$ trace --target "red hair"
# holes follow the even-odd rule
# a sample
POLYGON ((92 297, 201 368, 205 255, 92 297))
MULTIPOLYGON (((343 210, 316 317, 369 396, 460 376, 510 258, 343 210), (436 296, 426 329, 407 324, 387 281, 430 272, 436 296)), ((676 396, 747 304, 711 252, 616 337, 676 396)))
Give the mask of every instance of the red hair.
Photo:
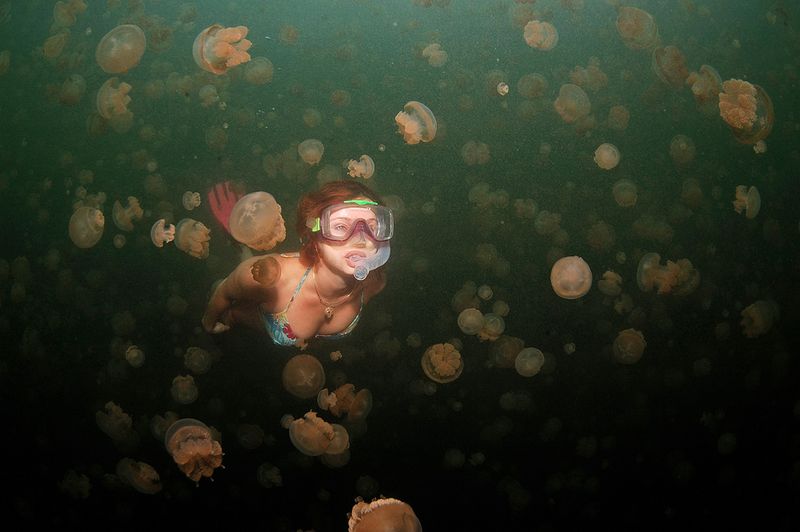
POLYGON ((304 195, 298 202, 296 224, 297 233, 300 237, 302 244, 300 251, 300 260, 304 265, 309 266, 317 261, 316 239, 319 237, 308 228, 307 221, 319 218, 326 207, 346 201, 358 198, 366 198, 382 205, 386 205, 376 193, 366 186, 354 180, 340 180, 324 184, 320 189, 304 195))

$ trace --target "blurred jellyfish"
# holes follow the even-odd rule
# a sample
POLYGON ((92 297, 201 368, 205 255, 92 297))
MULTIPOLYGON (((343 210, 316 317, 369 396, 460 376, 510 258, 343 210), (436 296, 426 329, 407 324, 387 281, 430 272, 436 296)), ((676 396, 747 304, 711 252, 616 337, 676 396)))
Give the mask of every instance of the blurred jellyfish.
POLYGON ((588 115, 591 110, 591 103, 585 91, 579 86, 572 84, 565 84, 560 87, 558 98, 554 102, 554 107, 565 123, 574 123, 588 115))
POLYGON ((238 442, 244 449, 251 450, 256 449, 265 443, 265 432, 258 424, 241 423, 236 430, 236 437, 238 442))
POLYGON ((738 141, 747 144, 752 144, 764 139, 770 134, 774 121, 774 109, 771 99, 763 88, 745 81, 736 79, 731 79, 722 83, 722 90, 719 94, 719 112, 723 120, 728 124, 738 141))
POLYGON ((175 226, 171 224, 167 227, 163 218, 156 221, 151 228, 150 234, 152 243, 157 247, 161 248, 166 243, 172 242, 175 237, 175 226))
POLYGON ((643 335, 640 331, 631 328, 619 332, 613 343, 613 356, 616 361, 622 364, 634 364, 640 360, 646 346, 647 345, 643 335))
POLYGON ((245 38, 248 32, 248 28, 244 26, 239 26, 227 28, 219 24, 213 24, 199 33, 193 42, 193 56, 196 64, 204 70, 218 75, 223 74, 230 68, 248 62, 251 58, 247 51, 252 46, 252 42, 245 38))
POLYGON ((304 162, 311 166, 315 166, 320 162, 324 152, 324 145, 318 139, 306 139, 298 145, 297 151, 304 162))
POLYGON ((625 208, 635 206, 638 199, 638 193, 636 185, 628 179, 623 179, 616 182, 612 188, 612 192, 616 203, 621 207, 625 208))
POLYGON ((279 468, 268 462, 264 462, 257 468, 257 479, 260 485, 266 488, 276 487, 280 487, 283 485, 281 472, 279 468))
POLYGON ((80 101, 85 93, 86 89, 86 82, 84 77, 78 74, 72 74, 64 81, 58 93, 59 102, 65 105, 77 105, 80 101))
POLYGON ((689 137, 682 134, 678 134, 673 137, 670 143, 669 153, 674 163, 678 166, 685 166, 692 162, 695 156, 696 150, 693 140, 689 137))
POLYGON ((134 229, 133 221, 142 219, 144 212, 139 203, 139 201, 136 197, 130 196, 127 198, 128 202, 128 207, 123 207, 119 200, 115 201, 112 214, 112 218, 116 226, 121 230, 130 232, 134 229))
POLYGON ((531 347, 520 350, 515 359, 514 366, 518 374, 524 377, 531 377, 537 375, 541 370, 545 362, 545 357, 541 350, 531 347))
POLYGON ((411 506, 398 499, 380 497, 369 503, 364 502, 361 498, 358 498, 349 515, 348 524, 348 532, 375 532, 386 531, 409 532, 422 532, 422 527, 411 506))
POLYGON ((523 75, 517 82, 516 90, 518 94, 527 99, 533 99, 541 97, 546 93, 548 86, 548 82, 541 74, 535 73, 523 75))
POLYGON ((621 282, 622 284, 622 277, 615 272, 609 270, 604 273, 601 279, 598 280, 597 285, 599 291, 605 295, 611 297, 616 297, 620 295, 622 291, 621 282))
POLYGON ((373 176, 375 169, 375 165, 373 159, 368 155, 364 154, 360 156, 358 161, 351 159, 348 163, 348 174, 352 177, 360 177, 365 179, 369 179, 373 176))
POLYGON ((712 67, 708 65, 702 65, 698 72, 690 72, 685 81, 690 88, 696 102, 703 111, 709 113, 717 111, 718 96, 721 91, 722 79, 716 70, 712 67))
POLYGON ((190 218, 184 218, 178 222, 175 232, 175 244, 177 248, 194 257, 201 259, 207 258, 209 254, 210 231, 203 223, 190 218))
POLYGON ((120 448, 125 449, 132 449, 138 444, 139 440, 138 434, 132 427, 132 420, 130 416, 122 410, 122 408, 110 400, 104 406, 104 410, 95 412, 95 420, 98 428, 111 438, 114 443, 120 448))
POLYGON ((748 338, 754 338, 766 334, 770 330, 780 314, 778 305, 773 300, 759 300, 741 310, 742 318, 740 324, 742 328, 742 334, 748 338))
POLYGON ((203 477, 211 477, 215 469, 221 466, 223 453, 219 442, 213 440, 209 427, 197 419, 183 417, 170 426, 165 435, 164 440, 165 446, 182 472, 190 479, 197 483, 203 477))
POLYGON ((255 57, 245 66, 244 77, 247 82, 253 85, 264 85, 270 83, 273 78, 274 68, 272 62, 265 57, 255 57))
POLYGON ((761 198, 758 189, 754 186, 748 187, 744 185, 740 185, 736 187, 735 194, 735 198, 733 202, 733 206, 736 212, 741 214, 743 211, 748 219, 753 219, 758 215, 761 205, 761 198))
POLYGON ((599 145, 594 154, 594 160, 598 167, 606 170, 610 170, 614 168, 619 164, 620 158, 620 153, 618 149, 615 145, 608 143, 604 143, 599 145))
POLYGON ((658 294, 673 294, 677 296, 684 296, 694 291, 700 281, 700 275, 688 259, 681 259, 676 262, 668 260, 665 266, 659 265, 661 258, 659 254, 651 252, 642 256, 637 268, 637 284, 642 291, 649 292, 655 287, 658 294))
POLYGON ((422 50, 422 57, 426 59, 431 66, 436 67, 441 67, 448 61, 448 55, 446 51, 442 49, 440 44, 436 43, 431 43, 422 50))
POLYGON ((190 211, 201 205, 201 198, 199 192, 185 191, 182 197, 182 204, 185 209, 190 211))
POLYGON ((484 317, 480 310, 476 308, 467 308, 462 310, 458 317, 457 322, 459 327, 464 334, 471 335, 476 335, 483 328, 484 322, 484 317))
POLYGON ((592 279, 592 274, 588 264, 581 257, 575 256, 564 257, 555 262, 551 270, 550 278, 553 289, 558 296, 567 299, 577 299, 584 296, 591 289, 592 279))
POLYGON ((316 357, 306 354, 298 354, 289 359, 285 365, 282 372, 282 383, 285 390, 296 397, 303 399, 308 399, 316 396, 323 387, 325 383, 325 373, 322 365, 316 357))
POLYGON ((628 47, 632 49, 649 49, 657 46, 659 39, 658 29, 655 21, 649 13, 641 9, 629 6, 623 6, 618 8, 618 14, 616 22, 616 26, 618 33, 628 47))
POLYGON ((658 47, 653 50, 651 64, 652 70, 661 81, 674 89, 678 89, 682 88, 689 74, 685 64, 686 59, 682 52, 675 46, 669 45, 665 47, 658 47))
POLYGON ((98 64, 104 72, 115 74, 125 73, 138 64, 145 50, 147 44, 145 35, 141 28, 133 24, 124 24, 116 27, 107 33, 100 41, 97 46, 95 56, 98 64))
POLYGON ((246 195, 240 198, 234 206, 229 217, 231 235, 239 242, 254 250, 265 251, 270 250, 285 239, 286 235, 285 223, 281 213, 281 206, 277 203, 272 195, 266 192, 258 191, 246 195))
POLYGON ((395 116, 395 121, 406 144, 417 144, 421 142, 430 142, 435 138, 437 130, 437 122, 431 110, 423 104, 417 101, 409 101, 404 105, 404 109, 395 116))
POLYGON ((630 119, 630 113, 626 107, 622 105, 615 105, 610 108, 607 121, 609 128, 619 131, 624 131, 628 126, 630 119))
POLYGON ((451 343, 440 343, 428 347, 422 357, 421 362, 422 369, 428 378, 438 383, 447 383, 456 380, 461 374, 463 370, 463 364, 461 355, 451 343))
POLYGON ((523 37, 528 46, 544 51, 552 50, 558 42, 558 31, 551 23, 535 20, 531 20, 525 25, 523 37))
POLYGON ((331 413, 339 417, 347 415, 346 420, 349 424, 361 422, 365 419, 372 410, 373 402, 372 394, 369 390, 365 388, 356 393, 354 385, 350 383, 346 383, 339 387, 332 393, 333 399, 329 398, 327 402, 329 404, 328 409, 331 413))
POLYGON ((207 373, 210 368, 212 363, 211 353, 199 347, 189 347, 184 355, 184 366, 196 375, 207 373))
POLYGON ((491 156, 489 146, 482 142, 478 142, 470 140, 464 144, 461 150, 461 154, 462 158, 467 165, 483 165, 489 162, 491 156))
POLYGON ((144 364, 145 358, 145 354, 142 349, 135 345, 129 345, 125 352, 125 359, 131 366, 136 368, 140 367, 144 364))
POLYGON ((198 89, 198 96, 200 101, 200 105, 207 108, 218 103, 220 99, 217 89, 213 84, 204 85, 198 89))
POLYGON ((120 82, 118 77, 112 77, 102 84, 96 95, 96 108, 99 115, 106 119, 111 119, 116 116, 120 116, 130 114, 127 107, 132 98, 128 95, 132 88, 131 85, 125 82, 120 82))
POLYGON ((483 316, 483 325, 481 329, 477 334, 478 338, 482 341, 488 340, 494 342, 502 335, 505 329, 505 320, 500 316, 492 313, 488 313, 483 316))
POLYGON ((116 469, 116 475, 126 484, 143 494, 154 494, 159 492, 162 488, 159 475, 153 467, 144 462, 138 462, 126 457, 121 459, 117 464, 116 469))
POLYGON ((99 241, 103 234, 105 219, 101 211, 93 207, 83 206, 75 210, 70 219, 69 226, 69 236, 73 243, 78 247, 84 249, 92 247, 99 241))
POLYGON ((173 398, 178 403, 186 405, 193 403, 197 400, 199 393, 198 389, 195 383, 194 379, 191 375, 183 376, 178 374, 173 380, 170 391, 173 398))

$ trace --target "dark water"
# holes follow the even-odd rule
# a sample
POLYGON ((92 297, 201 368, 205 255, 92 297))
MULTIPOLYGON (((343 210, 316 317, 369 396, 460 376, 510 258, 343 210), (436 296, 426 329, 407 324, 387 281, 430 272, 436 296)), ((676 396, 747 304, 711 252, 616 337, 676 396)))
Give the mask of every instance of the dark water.
POLYGON ((760 529, 795 530, 800 476, 800 398, 798 394, 798 128, 798 8, 790 2, 643 1, 632 4, 653 14, 663 45, 678 45, 691 72, 708 63, 725 79, 743 79, 765 88, 775 107, 775 124, 763 155, 738 142, 716 111, 703 113, 687 87, 671 89, 653 74, 650 51, 628 49, 615 29, 617 12, 610 2, 435 0, 430 8, 408 0, 364 1, 197 2, 88 0, 58 58, 44 58, 42 44, 53 33, 53 2, 16 0, 0 7, 0 50, 11 50, 10 67, 0 78, 0 192, 3 231, 0 309, 0 387, 6 456, 4 521, 73 529, 97 522, 108 528, 253 526, 267 530, 344 530, 355 497, 393 496, 411 504, 426 530, 570 530, 600 527, 665 529, 757 523, 760 529), (181 195, 229 178, 276 196, 290 232, 278 251, 296 250, 294 224, 296 199, 328 178, 347 177, 341 163, 364 153, 373 156, 378 170, 367 184, 400 207, 385 291, 370 302, 355 333, 342 343, 312 343, 308 350, 324 364, 329 388, 348 381, 373 393, 374 405, 365 426, 353 428, 349 463, 335 469, 295 451, 279 419, 318 408, 283 391, 280 375, 293 350, 277 348, 264 336, 243 329, 210 338, 198 327, 211 284, 237 266, 240 251, 203 205, 190 213, 181 206, 181 195), (541 373, 526 379, 496 360, 494 343, 460 333, 451 299, 466 282, 490 285, 494 297, 479 306, 487 314, 498 299, 509 304, 504 333, 546 353, 541 373), (122 22, 144 27, 150 46, 137 66, 119 78, 132 85, 129 128, 96 118, 95 93, 109 77, 93 59, 102 35, 122 22), (225 467, 197 487, 182 474, 150 429, 151 419, 168 411, 202 420, 220 431, 225 467), (214 23, 248 26, 252 57, 266 56, 275 67, 272 82, 258 86, 246 81, 244 64, 219 77, 200 70, 191 57, 196 33, 214 23), (606 270, 618 272, 632 308, 620 313, 596 285, 580 300, 560 299, 549 286, 550 267, 558 257, 583 256, 597 281, 606 270), (686 295, 646 293, 636 283, 637 261, 648 252, 660 253, 662 262, 688 259, 701 279, 686 295), (606 74, 607 82, 588 90, 594 123, 565 124, 552 105, 574 68, 592 64, 606 74), (173 223, 189 215, 212 228, 209 258, 198 261, 169 244, 160 250, 150 243, 149 228, 159 217, 173 223), (105 193, 106 231, 94 247, 79 250, 68 237, 68 223, 82 182, 88 194, 105 193), (460 340, 464 371, 453 383, 432 386, 419 367, 426 346, 460 340), (440 126, 434 142, 410 146, 397 133, 393 118, 409 99, 426 103, 440 126), (215 359, 209 372, 195 377, 200 397, 182 406, 169 394, 173 377, 188 374, 182 356, 192 345, 208 350, 215 359), (138 444, 121 447, 97 427, 95 413, 111 400, 131 416, 138 444), (156 495, 141 495, 115 477, 116 464, 126 456, 156 469, 163 488, 156 495), (522 38, 527 8, 559 29, 559 43, 549 52, 533 50, 522 38), (614 361, 612 344, 620 330, 639 329, 648 343, 641 360, 629 366, 614 361), (758 300, 780 308, 769 330, 752 339, 743 334, 741 311, 758 300), (514 200, 532 200, 540 210, 560 214, 560 232, 540 235, 534 220, 516 215, 514 200), (146 212, 130 233, 112 224, 112 204, 135 195, 146 212), (763 205, 753 220, 733 211, 737 185, 757 186, 763 205), (325 156, 316 168, 296 160, 296 145, 308 137, 324 142, 325 156), (606 172, 593 163, 593 152, 603 141, 615 144, 623 155, 619 166, 606 172), (636 182, 639 202, 629 209, 616 205, 611 188, 620 178, 636 182), (669 142, 679 133, 691 138, 696 154, 686 165, 672 161, 669 142), (548 85, 541 97, 526 99, 516 82, 531 72, 543 75, 548 85), (487 164, 467 165, 460 152, 467 141, 486 143, 491 155, 487 164), (86 80, 85 94, 73 105, 64 104, 61 83, 76 73, 86 80), (236 438, 243 423, 261 426, 266 441, 248 450, 236 438), (262 487, 255 473, 264 462, 280 468, 282 486, 262 487), (450 56, 440 69, 427 64, 420 51, 436 41, 450 56), (622 132, 608 126, 608 111, 615 104, 627 107, 631 121, 622 132), (118 346, 138 344, 147 356, 142 368, 129 367, 118 346), (61 487, 70 470, 89 479, 88 497, 61 487), (213 84, 220 99, 203 107, 198 90, 213 84), (497 253, 491 265, 478 260, 478 247, 491 244, 497 253), (330 101, 334 90, 348 91, 350 104, 340 107, 330 101), (592 232, 611 227, 612 239, 598 245, 592 232), (312 128, 303 121, 309 108, 322 120, 312 128), (640 228, 659 223, 669 229, 655 235, 640 228), (511 86, 507 97, 496 94, 499 80, 511 86), (342 361, 330 361, 332 350, 342 350, 342 361), (495 200, 476 200, 481 189, 495 200), (224 135, 224 145, 206 141, 224 135))

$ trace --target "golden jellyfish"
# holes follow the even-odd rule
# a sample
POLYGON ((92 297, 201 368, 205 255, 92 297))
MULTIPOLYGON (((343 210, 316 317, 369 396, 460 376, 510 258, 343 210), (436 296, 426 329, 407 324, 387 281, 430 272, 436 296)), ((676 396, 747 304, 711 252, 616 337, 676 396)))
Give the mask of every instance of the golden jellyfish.
POLYGON ((290 440, 297 450, 306 455, 311 456, 319 456, 327 453, 338 434, 339 442, 335 447, 340 448, 342 439, 347 435, 347 431, 341 432, 336 430, 332 424, 326 422, 317 416, 315 412, 309 411, 301 418, 292 420, 289 425, 289 434, 290 440))
POLYGON ((768 300, 759 300, 741 310, 742 319, 740 323, 743 335, 748 338, 754 338, 766 334, 772 327, 774 323, 779 317, 779 307, 774 301, 768 300))
POLYGON ((218 441, 213 440, 209 427, 199 420, 191 418, 182 418, 172 424, 166 432, 164 439, 166 449, 171 455, 181 471, 190 479, 197 483, 203 477, 211 477, 216 469, 222 465, 222 448, 218 441))
POLYGON ((398 132, 402 135, 405 142, 412 145, 422 142, 430 142, 435 138, 437 130, 437 122, 431 110, 423 104, 417 101, 409 101, 404 105, 404 109, 395 116, 395 121, 399 127, 398 132))
POLYGON ((422 527, 412 508, 406 503, 398 499, 381 497, 369 503, 364 502, 359 496, 348 517, 348 532, 384 532, 388 531, 403 532, 422 532, 422 527))
POLYGON ((669 153, 674 163, 678 166, 683 166, 687 165, 693 161, 695 156, 696 150, 693 140, 689 137, 682 134, 678 134, 673 137, 670 143, 669 153))
POLYGON ((115 201, 113 208, 112 217, 115 225, 121 230, 130 232, 134 229, 133 222, 142 219, 144 212, 139 203, 139 200, 135 197, 131 196, 127 198, 128 202, 127 207, 123 207, 119 200, 115 201))
POLYGON ((298 354, 289 359, 285 365, 282 372, 282 383, 285 390, 294 396, 303 399, 308 399, 316 396, 323 387, 325 383, 325 373, 322 365, 316 357, 306 354, 298 354))
POLYGON ((722 83, 722 91, 718 95, 720 116, 729 126, 739 142, 747 144, 752 144, 764 139, 770 134, 774 121, 774 109, 771 99, 763 88, 745 81, 736 79, 731 79, 722 83))
POLYGON ((144 494, 154 494, 159 492, 162 488, 159 475, 153 467, 144 462, 138 462, 126 457, 121 459, 117 464, 116 469, 116 474, 123 482, 137 491, 144 494))
POLYGON ((538 98, 544 95, 548 88, 548 82, 541 74, 535 73, 525 74, 518 80, 516 88, 518 94, 525 98, 530 99, 538 98))
POLYGON ((178 222, 175 232, 175 246, 182 251, 196 258, 203 259, 207 258, 209 254, 210 231, 202 222, 189 218, 184 218, 178 222))
POLYGON ((207 351, 199 347, 189 347, 184 355, 184 366, 196 375, 207 373, 210 368, 212 363, 212 355, 207 351))
POLYGON ((550 277, 552 288, 559 297, 566 299, 577 299, 584 296, 590 290, 592 283, 592 275, 590 267, 581 257, 575 256, 563 257, 553 264, 550 277))
POLYGON ((98 91, 96 98, 96 107, 99 114, 106 119, 110 119, 114 116, 129 113, 127 106, 131 101, 131 97, 128 95, 132 88, 130 84, 124 82, 120 82, 118 77, 112 77, 105 82, 98 91))
POLYGON ((477 334, 479 340, 484 341, 488 340, 494 342, 502 335, 505 330, 505 322, 502 316, 492 313, 486 313, 483 318, 483 325, 481 329, 477 334))
POLYGON ((743 212, 748 219, 753 219, 758 215, 761 205, 761 198, 758 189, 754 186, 748 187, 744 185, 740 185, 736 187, 735 194, 735 198, 733 202, 733 206, 736 212, 740 214, 743 212))
POLYGON ((446 51, 442 49, 440 44, 436 43, 431 43, 422 50, 422 57, 426 59, 431 66, 436 67, 441 67, 448 61, 448 55, 446 51))
POLYGON ((282 25, 279 31, 279 39, 283 44, 290 45, 295 45, 299 37, 299 30, 295 27, 291 25, 282 25))
POLYGON ((69 226, 69 236, 73 243, 78 247, 83 249, 90 248, 96 244, 102 236, 104 229, 105 219, 103 213, 94 207, 82 206, 75 210, 70 219, 69 226))
POLYGON ((650 13, 641 9, 629 6, 623 6, 618 9, 618 15, 616 21, 616 26, 618 33, 627 47, 634 49, 649 49, 658 45, 659 37, 657 24, 650 13))
POLYGON ((615 232, 613 226, 601 220, 598 220, 589 227, 586 232, 586 240, 588 244, 594 251, 601 252, 608 252, 614 244, 615 240, 615 232))
POLYGON ((142 349, 135 345, 131 345, 126 348, 125 354, 125 358, 129 365, 136 368, 140 367, 144 364, 145 360, 145 354, 142 349))
POLYGON ((530 20, 524 27, 523 35, 524 39, 528 46, 544 51, 552 50, 556 45, 558 41, 558 30, 550 23, 537 20, 530 20))
POLYGON ((643 335, 640 331, 631 328, 619 332, 613 343, 613 359, 619 363, 628 365, 636 363, 640 360, 646 346, 647 345, 643 335))
POLYGON ((673 89, 678 89, 682 88, 689 74, 685 64, 686 60, 684 55, 676 46, 668 45, 668 46, 655 48, 652 53, 651 64, 652 70, 661 81, 673 89))
POLYGON ((558 98, 554 102, 554 107, 565 123, 574 123, 588 115, 591 110, 591 104, 587 94, 581 87, 573 84, 565 84, 560 87, 558 98))
POLYGON ((199 396, 199 392, 193 377, 191 375, 183 376, 179 375, 174 378, 172 384, 170 392, 174 400, 179 403, 185 405, 194 403, 199 396))
POLYGON ((618 131, 624 131, 628 126, 630 119, 630 114, 627 108, 622 105, 615 105, 610 108, 607 121, 608 127, 618 131))
POLYGON ((421 365, 424 372, 428 378, 438 383, 448 383, 457 379, 461 374, 463 370, 463 363, 461 355, 452 344, 448 343, 433 344, 427 348, 421 359, 421 365))
POLYGON ((46 59, 56 59, 61 55, 70 37, 70 31, 65 28, 47 38, 43 45, 43 54, 46 59))
POLYGON ((220 100, 218 92, 216 87, 212 84, 204 85, 198 89, 198 95, 200 102, 201 106, 205 107, 209 107, 215 104, 220 100))
POLYGON ((147 43, 145 34, 139 26, 132 24, 124 24, 116 27, 107 33, 98 43, 95 54, 96 62, 105 73, 118 74, 127 72, 138 64, 146 48, 147 43))
POLYGON ((58 93, 58 99, 61 104, 71 106, 79 103, 86 91, 86 82, 82 75, 76 74, 72 74, 63 82, 58 93))
POLYGON ((264 85, 269 83, 273 80, 274 68, 272 62, 266 57, 259 56, 252 59, 246 66, 244 70, 244 77, 247 82, 253 85, 264 85))
POLYGON ((176 228, 173 224, 166 225, 166 221, 163 218, 156 221, 151 228, 150 234, 152 243, 157 247, 161 248, 166 243, 174 241, 176 228))
POLYGON ((185 209, 190 211, 201 205, 201 198, 199 192, 185 191, 182 197, 182 204, 185 209))
POLYGON ((320 112, 316 109, 312 108, 308 108, 303 111, 302 118, 305 125, 310 128, 314 128, 320 125, 322 121, 322 116, 320 112))
POLYGON ((619 164, 620 158, 620 153, 618 149, 615 145, 608 143, 603 143, 594 151, 594 160, 598 167, 606 170, 610 170, 614 168, 619 164))
POLYGON ((270 193, 258 191, 241 197, 234 206, 229 217, 231 235, 239 242, 255 250, 264 251, 270 250, 285 239, 286 235, 285 223, 281 213, 281 207, 270 193))
POLYGON ((339 387, 332 393, 333 399, 328 399, 328 410, 334 415, 341 417, 346 414, 348 423, 356 423, 364 420, 371 411, 373 404, 372 393, 367 389, 362 389, 356 394, 354 384, 346 383, 339 387))
POLYGON ((346 107, 350 105, 352 98, 349 92, 345 90, 341 89, 336 89, 331 93, 330 98, 330 103, 336 107, 346 107))
POLYGON ((484 325, 484 317, 481 311, 476 308, 466 308, 461 311, 457 319, 457 323, 460 329, 464 334, 471 335, 475 335, 479 333, 484 325))
POLYGON ((622 284, 622 277, 615 272, 609 270, 604 273, 601 279, 598 280, 597 285, 599 291, 605 295, 611 297, 616 297, 620 295, 622 291, 621 282, 622 284))
POLYGON ((520 376, 527 377, 532 377, 538 374, 541 370, 545 362, 545 357, 542 351, 536 348, 529 347, 521 349, 515 358, 514 365, 515 369, 520 376))
POLYGON ((718 96, 721 91, 722 79, 718 72, 712 66, 703 64, 698 71, 690 72, 685 81, 692 93, 697 104, 704 106, 712 103, 715 110, 718 100, 718 96))
POLYGON ((637 268, 637 284, 643 292, 650 292, 655 286, 658 294, 673 294, 677 296, 686 296, 699 286, 700 275, 688 259, 681 259, 675 262, 668 260, 665 266, 660 265, 660 254, 651 252, 642 256, 637 268))
POLYGON ((366 179, 372 178, 375 170, 375 164, 372 158, 368 155, 362 154, 358 160, 349 159, 347 167, 349 175, 354 178, 359 177, 366 179))
POLYGON ((246 26, 226 27, 219 24, 213 24, 199 33, 193 42, 193 55, 195 63, 202 69, 217 75, 224 74, 228 69, 247 62, 251 59, 248 51, 253 43, 245 38, 249 30, 246 26))
POLYGON ((316 139, 306 139, 298 145, 297 151, 299 155, 303 160, 306 163, 311 166, 315 166, 320 162, 324 152, 324 146, 322 142, 316 139))
POLYGON ((612 192, 614 199, 618 206, 625 208, 632 207, 636 205, 638 198, 638 192, 636 184, 629 180, 625 179, 621 179, 613 185, 612 192))
POLYGON ((487 164, 491 158, 489 146, 482 142, 478 142, 470 140, 465 143, 461 150, 461 156, 465 163, 470 166, 487 164))
POLYGON ((273 287, 280 277, 281 271, 280 263, 273 256, 267 256, 255 262, 251 268, 251 273, 253 280, 265 287, 273 287))

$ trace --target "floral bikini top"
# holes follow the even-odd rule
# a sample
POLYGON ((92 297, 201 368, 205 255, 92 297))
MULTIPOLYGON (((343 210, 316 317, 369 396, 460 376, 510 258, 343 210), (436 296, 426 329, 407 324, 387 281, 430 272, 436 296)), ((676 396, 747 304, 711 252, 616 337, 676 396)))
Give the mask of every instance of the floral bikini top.
MULTIPOLYGON (((269 335, 275 344, 285 346, 293 346, 297 344, 297 338, 292 329, 288 321, 287 313, 292 303, 304 284, 311 270, 310 266, 304 273, 285 308, 281 311, 273 314, 260 311, 266 330, 269 335)), ((340 332, 332 334, 317 334, 316 338, 335 340, 341 339, 352 332, 358 323, 363 306, 363 289, 361 292, 359 311, 349 325, 340 332)))

